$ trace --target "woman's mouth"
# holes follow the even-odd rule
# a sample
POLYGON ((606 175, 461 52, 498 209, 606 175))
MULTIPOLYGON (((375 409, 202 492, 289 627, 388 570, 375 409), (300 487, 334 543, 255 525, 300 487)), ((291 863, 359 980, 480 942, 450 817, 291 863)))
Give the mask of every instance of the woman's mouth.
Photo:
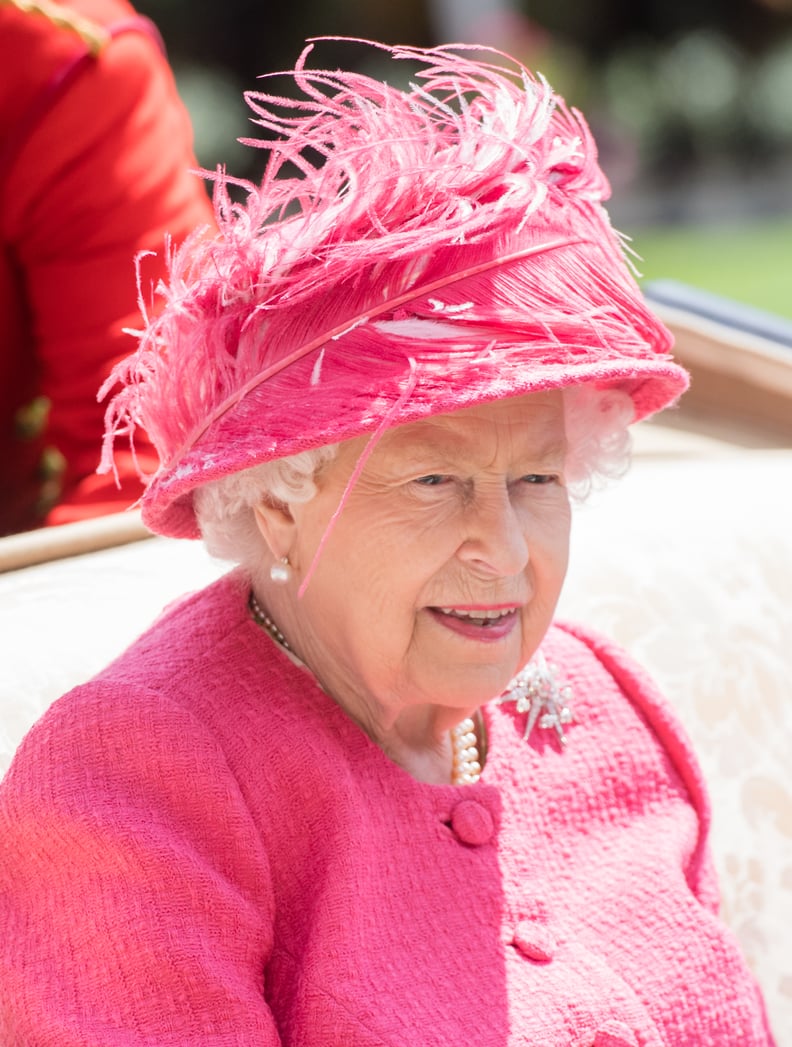
POLYGON ((499 640, 508 635, 517 623, 517 608, 513 605, 506 607, 432 607, 428 608, 434 619, 442 626, 459 635, 472 639, 488 642, 499 640))

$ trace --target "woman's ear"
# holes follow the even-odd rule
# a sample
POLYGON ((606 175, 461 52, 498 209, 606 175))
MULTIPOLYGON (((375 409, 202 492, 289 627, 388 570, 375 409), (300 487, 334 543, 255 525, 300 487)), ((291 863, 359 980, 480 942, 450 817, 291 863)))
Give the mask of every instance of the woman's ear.
POLYGON ((288 505, 281 503, 272 504, 267 502, 262 502, 253 509, 257 527, 265 541, 273 557, 277 561, 287 557, 294 544, 296 536, 296 524, 288 505))

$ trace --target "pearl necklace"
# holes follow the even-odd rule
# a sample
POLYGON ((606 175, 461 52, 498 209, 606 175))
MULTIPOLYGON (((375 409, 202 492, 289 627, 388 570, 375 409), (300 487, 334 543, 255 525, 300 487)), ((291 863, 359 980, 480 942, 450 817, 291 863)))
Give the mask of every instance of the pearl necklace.
POLYGON ((463 720, 451 730, 452 758, 452 784, 457 785, 471 784, 480 778, 482 770, 480 762, 476 724, 473 718, 468 717, 463 720))
POLYGON ((260 605, 257 600, 255 594, 251 591, 249 599, 249 608, 254 619, 258 624, 264 628, 277 643, 287 651, 291 652, 291 648, 288 642, 273 620, 267 614, 260 605))
MULTIPOLYGON (((473 718, 468 717, 464 719, 451 730, 452 763, 451 780, 453 785, 471 784, 481 778, 481 767, 476 724, 473 718)), ((285 650, 293 654, 290 645, 271 617, 265 612, 258 602, 255 594, 251 591, 249 599, 249 609, 254 620, 285 650)))

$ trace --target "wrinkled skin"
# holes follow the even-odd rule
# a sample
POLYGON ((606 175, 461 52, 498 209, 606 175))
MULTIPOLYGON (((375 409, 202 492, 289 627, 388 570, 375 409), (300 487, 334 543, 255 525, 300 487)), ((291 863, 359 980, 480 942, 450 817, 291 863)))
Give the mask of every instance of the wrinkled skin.
POLYGON ((289 556, 293 578, 285 588, 257 583, 257 593, 294 648, 325 688, 395 760, 422 780, 448 780, 448 729, 481 704, 500 693, 537 648, 551 620, 563 582, 568 559, 570 512, 564 477, 565 445, 562 395, 553 392, 502 400, 388 430, 373 450, 331 530, 303 597, 296 596, 367 441, 364 437, 341 444, 337 457, 317 477, 318 493, 310 502, 283 507, 261 506, 256 515, 273 558, 289 556))

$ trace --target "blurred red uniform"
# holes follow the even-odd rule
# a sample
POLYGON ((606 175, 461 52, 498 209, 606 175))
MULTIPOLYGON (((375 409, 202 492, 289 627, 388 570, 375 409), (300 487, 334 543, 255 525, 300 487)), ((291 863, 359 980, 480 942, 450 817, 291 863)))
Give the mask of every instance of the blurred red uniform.
MULTIPOLYGON (((177 242, 194 226, 214 222, 202 180, 194 174, 191 126, 154 26, 122 0, 71 0, 69 7, 47 1, 13 0, 0 6, 0 342, 0 534, 121 510, 134 503, 142 490, 130 453, 115 455, 123 485, 119 491, 112 477, 96 477, 105 408, 96 401, 97 390, 115 362, 135 347, 122 328, 140 325, 133 256, 144 249, 158 252, 141 263, 145 299, 162 272, 165 233, 177 242)), ((154 450, 140 438, 139 459, 148 472, 157 465, 154 450)))

